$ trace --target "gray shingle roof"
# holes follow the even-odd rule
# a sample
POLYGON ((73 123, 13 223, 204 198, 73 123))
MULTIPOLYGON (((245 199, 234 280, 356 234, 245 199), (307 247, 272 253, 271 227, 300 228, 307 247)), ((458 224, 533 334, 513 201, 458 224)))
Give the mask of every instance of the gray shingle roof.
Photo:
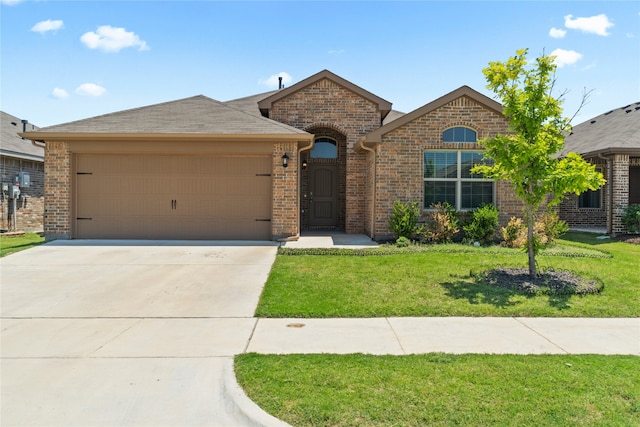
POLYGON ((247 113, 202 95, 113 113, 77 121, 41 128, 40 132, 81 133, 105 133, 142 134, 148 133, 165 134, 225 134, 248 135, 281 134, 307 134, 306 132, 266 118, 247 113))
POLYGON ((611 154, 615 153, 640 155, 640 101, 623 107, 612 110, 577 125, 573 127, 571 134, 565 137, 565 143, 562 155, 573 152, 583 155, 611 154))
MULTIPOLYGON (((23 124, 21 119, 4 112, 0 112, 0 155, 24 159, 40 161, 44 161, 44 149, 33 145, 30 140, 24 140, 17 134, 23 131, 23 124)), ((26 131, 30 132, 39 130, 34 124, 26 123, 26 131)))
POLYGON ((250 114, 262 117, 262 115, 258 106, 258 102, 278 92, 278 90, 268 92, 231 100, 223 102, 226 105, 244 112, 250 114))

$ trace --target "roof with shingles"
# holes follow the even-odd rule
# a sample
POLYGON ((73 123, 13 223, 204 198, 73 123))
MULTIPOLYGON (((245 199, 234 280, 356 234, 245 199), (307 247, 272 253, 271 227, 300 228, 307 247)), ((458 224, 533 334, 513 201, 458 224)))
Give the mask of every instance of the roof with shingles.
POLYGON ((231 135, 308 134, 303 131, 287 125, 262 117, 251 114, 202 95, 192 97, 133 109, 132 109, 62 124, 41 128, 39 132, 48 133, 90 133, 131 134, 199 134, 231 135))
POLYGON ((600 154, 627 154, 640 155, 640 101, 620 108, 609 111, 577 125, 572 128, 572 132, 565 137, 564 146, 561 154, 565 155, 571 151, 586 156, 594 156, 600 154))
MULTIPOLYGON (((7 113, 0 111, 0 155, 30 160, 44 161, 44 148, 34 146, 30 140, 21 138, 18 133, 23 132, 23 124, 21 119, 7 113)), ((38 127, 27 122, 26 127, 26 131, 37 131, 38 127)))

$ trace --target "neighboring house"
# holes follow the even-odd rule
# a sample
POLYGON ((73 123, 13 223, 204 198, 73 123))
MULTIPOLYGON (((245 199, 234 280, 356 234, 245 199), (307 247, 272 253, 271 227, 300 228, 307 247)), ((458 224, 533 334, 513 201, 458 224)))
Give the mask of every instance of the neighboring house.
POLYGON ((38 131, 37 127, 23 120, 4 112, 0 112, 0 179, 2 185, 0 199, 0 228, 4 231, 28 231, 35 232, 43 230, 44 195, 44 147, 34 146, 30 140, 21 138, 17 133, 38 131), (14 200, 10 191, 16 180, 20 183, 20 195, 14 200))
POLYGON ((46 198, 45 232, 48 238, 252 239, 294 239, 302 232, 312 230, 340 230, 349 233, 365 233, 378 241, 392 237, 387 225, 394 201, 420 201, 426 213, 433 203, 447 201, 461 210, 470 210, 490 201, 500 208, 502 222, 521 213, 522 206, 507 183, 489 180, 470 174, 469 169, 483 158, 476 141, 510 131, 500 103, 464 86, 406 115, 393 110, 391 103, 326 70, 286 88, 222 103, 203 96, 198 96, 48 127, 23 136, 46 144, 46 198))
POLYGON ((640 101, 605 113, 573 127, 571 134, 566 137, 563 153, 576 152, 599 168, 607 181, 606 185, 600 189, 583 193, 578 196, 572 195, 560 205, 560 216, 573 228, 597 228, 606 229, 609 234, 621 234, 625 232, 621 219, 627 206, 631 204, 640 204, 640 101))

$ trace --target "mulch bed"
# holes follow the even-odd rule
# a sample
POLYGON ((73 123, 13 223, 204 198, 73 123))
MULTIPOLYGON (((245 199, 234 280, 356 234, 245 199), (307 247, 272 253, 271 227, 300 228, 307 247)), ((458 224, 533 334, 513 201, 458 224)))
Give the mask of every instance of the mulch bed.
POLYGON ((620 235, 615 237, 616 240, 619 241, 631 244, 640 244, 640 235, 620 235))
POLYGON ((537 295, 553 295, 592 294, 601 292, 604 286, 602 282, 592 280, 588 280, 577 275, 566 271, 558 271, 550 270, 538 273, 537 277, 532 279, 527 268, 497 268, 480 274, 478 278, 481 283, 488 285, 516 291, 526 294, 537 295))

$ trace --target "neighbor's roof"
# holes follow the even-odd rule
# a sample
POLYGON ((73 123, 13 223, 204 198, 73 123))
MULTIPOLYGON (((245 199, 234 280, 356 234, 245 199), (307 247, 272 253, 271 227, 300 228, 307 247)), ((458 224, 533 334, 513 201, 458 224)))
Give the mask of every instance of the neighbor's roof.
MULTIPOLYGON (((18 133, 23 132, 23 124, 21 119, 6 113, 0 111, 0 155, 28 160, 44 161, 44 149, 33 145, 30 140, 21 138, 18 133)), ((26 131, 37 131, 39 128, 32 124, 26 123, 26 131)))
POLYGON ((25 134, 28 138, 38 140, 38 135, 50 138, 57 134, 122 134, 133 135, 137 134, 222 135, 310 135, 303 131, 287 125, 262 117, 250 114, 202 95, 188 98, 132 109, 72 122, 42 128, 37 132, 25 134))
POLYGON ((494 100, 484 95, 465 85, 415 110, 409 113, 403 115, 366 135, 362 138, 365 143, 373 144, 382 142, 382 137, 386 134, 443 106, 454 100, 464 96, 468 97, 490 109, 502 115, 502 105, 494 100))
POLYGON ((627 154, 640 155, 640 102, 612 110, 572 127, 572 132, 565 137, 564 148, 561 154, 565 155, 570 152, 574 152, 583 155, 614 154, 627 154))
POLYGON ((327 79, 353 92, 375 104, 381 113, 383 120, 391 110, 392 103, 387 101, 327 70, 324 70, 293 85, 278 91, 272 95, 265 98, 259 102, 259 108, 263 115, 268 116, 268 112, 272 107, 273 103, 289 95, 298 91, 323 79, 327 79))

